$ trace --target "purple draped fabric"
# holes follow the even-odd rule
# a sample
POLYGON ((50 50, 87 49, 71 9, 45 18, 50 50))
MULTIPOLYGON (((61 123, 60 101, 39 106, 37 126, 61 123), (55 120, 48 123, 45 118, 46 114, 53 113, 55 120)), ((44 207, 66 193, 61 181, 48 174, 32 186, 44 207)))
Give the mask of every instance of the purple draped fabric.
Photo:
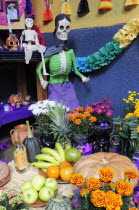
POLYGON ((79 104, 73 85, 70 83, 72 82, 63 82, 65 83, 49 84, 48 87, 48 99, 50 100, 54 100, 60 103, 61 102, 66 106, 70 108, 70 111, 75 110, 78 106, 79 108, 79 104))
POLYGON ((4 112, 3 106, 0 110, 0 125, 8 124, 8 123, 22 119, 27 118, 33 115, 31 111, 29 110, 28 109, 30 105, 24 105, 26 106, 22 106, 18 109, 12 111, 4 112))

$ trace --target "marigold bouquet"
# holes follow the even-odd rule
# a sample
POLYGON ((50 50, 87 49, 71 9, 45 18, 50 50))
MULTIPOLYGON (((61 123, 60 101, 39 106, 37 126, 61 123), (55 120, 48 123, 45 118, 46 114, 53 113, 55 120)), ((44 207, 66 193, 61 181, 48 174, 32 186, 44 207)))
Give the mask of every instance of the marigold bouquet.
POLYGON ((71 198, 73 205, 73 209, 86 210, 95 210, 99 209, 114 210, 135 210, 137 209, 132 202, 134 197, 133 189, 131 183, 130 185, 130 180, 132 179, 136 179, 137 175, 135 171, 130 170, 126 170, 124 173, 124 180, 120 180, 115 183, 112 182, 112 181, 114 177, 114 171, 110 168, 103 168, 99 170, 99 178, 92 177, 87 180, 85 180, 84 176, 81 174, 73 174, 71 178, 71 184, 75 186, 77 186, 78 187, 74 189, 74 193, 71 198), (81 187, 84 183, 85 181, 87 184, 87 188, 83 188, 81 187))
POLYGON ((97 118, 93 116, 91 116, 91 114, 93 110, 91 107, 85 107, 87 108, 80 107, 76 107, 78 108, 74 111, 70 111, 70 114, 69 112, 68 116, 70 123, 71 131, 74 138, 82 138, 84 136, 88 136, 90 128, 90 126, 92 123, 97 121, 97 118))

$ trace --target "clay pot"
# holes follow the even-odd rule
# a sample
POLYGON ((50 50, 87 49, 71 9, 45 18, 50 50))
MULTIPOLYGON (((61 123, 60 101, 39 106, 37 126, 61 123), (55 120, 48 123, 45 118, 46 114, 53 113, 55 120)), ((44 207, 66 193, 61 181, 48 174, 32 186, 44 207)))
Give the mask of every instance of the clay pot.
MULTIPOLYGON (((15 145, 15 142, 13 133, 16 129, 19 133, 20 141, 23 142, 24 140, 28 135, 27 125, 25 124, 22 124, 15 126, 14 129, 10 130, 11 141, 13 145, 14 143, 15 145)), ((33 136, 34 134, 34 130, 33 126, 30 126, 30 127, 32 131, 33 136)))

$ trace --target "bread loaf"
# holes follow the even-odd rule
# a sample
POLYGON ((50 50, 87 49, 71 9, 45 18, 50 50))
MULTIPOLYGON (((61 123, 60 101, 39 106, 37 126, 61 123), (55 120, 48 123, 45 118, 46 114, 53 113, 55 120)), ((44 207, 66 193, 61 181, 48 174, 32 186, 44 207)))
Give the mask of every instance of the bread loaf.
POLYGON ((10 171, 10 167, 5 163, 0 161, 0 181, 2 181, 9 175, 10 171))

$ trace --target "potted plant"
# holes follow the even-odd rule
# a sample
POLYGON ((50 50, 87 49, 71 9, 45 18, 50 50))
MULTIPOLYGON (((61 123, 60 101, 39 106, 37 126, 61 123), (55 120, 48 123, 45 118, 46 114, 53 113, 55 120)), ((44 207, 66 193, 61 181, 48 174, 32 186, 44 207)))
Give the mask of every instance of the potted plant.
POLYGON ((36 104, 32 104, 29 108, 33 113, 35 117, 36 121, 36 123, 40 131, 41 136, 40 137, 41 143, 42 141, 42 146, 47 146, 53 148, 55 147, 55 141, 56 141, 60 142, 63 146, 68 143, 70 143, 71 132, 68 119, 67 116, 68 108, 61 103, 57 103, 56 101, 43 100, 45 101, 38 101, 36 104))
POLYGON ((78 108, 74 111, 70 111, 70 113, 68 115, 69 120, 72 134, 72 143, 73 147, 76 147, 81 146, 87 143, 88 143, 88 138, 90 134, 91 126, 91 124, 97 121, 97 118, 93 116, 91 116, 92 108, 90 107, 82 108, 84 107, 76 107, 78 108))
POLYGON ((113 111, 111 107, 113 101, 107 97, 106 97, 101 101, 99 101, 91 104, 87 106, 92 108, 91 116, 92 116, 96 117, 97 121, 94 123, 93 123, 91 132, 92 134, 92 136, 91 137, 95 148, 95 152, 101 151, 108 152, 109 150, 110 145, 109 140, 109 133, 111 132, 112 128, 112 116, 114 112, 113 111))

